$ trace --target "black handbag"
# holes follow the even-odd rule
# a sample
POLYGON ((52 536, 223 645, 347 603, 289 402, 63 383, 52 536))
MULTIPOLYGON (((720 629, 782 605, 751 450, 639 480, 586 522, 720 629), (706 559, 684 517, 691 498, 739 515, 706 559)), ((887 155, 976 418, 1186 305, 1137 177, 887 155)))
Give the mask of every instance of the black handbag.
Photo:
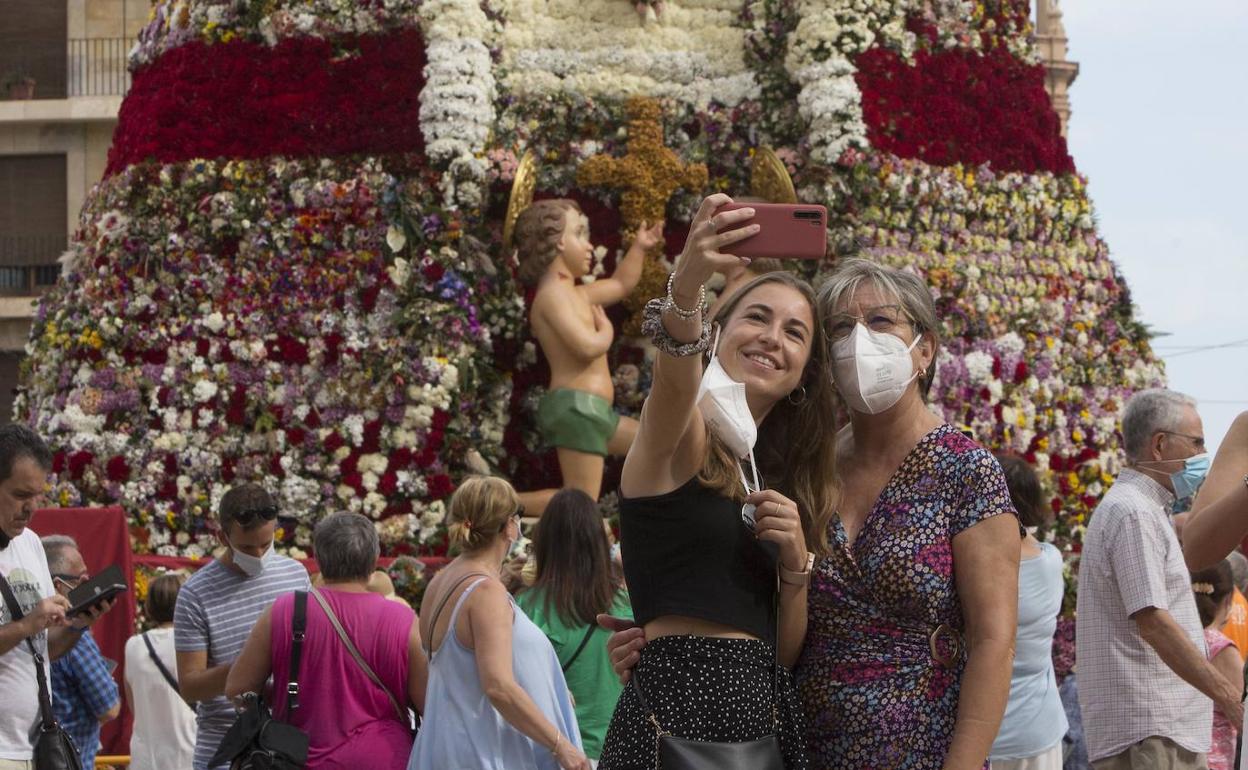
MULTIPOLYGON (((40 724, 34 747, 33 762, 36 770, 82 770, 81 758, 78 749, 66 731, 56 722, 48 690, 44 656, 36 650, 29 636, 25 640, 34 660, 39 691, 40 724)), ((0 590, 3 594, 13 622, 20 620, 25 616, 6 578, 0 574, 0 590)))
MULTIPOLYGON (((253 692, 245 695, 242 709, 224 737, 210 763, 213 767, 227 763, 231 770, 296 770, 304 767, 307 761, 309 742, 308 735, 298 728, 276 719, 260 697, 253 692)), ((307 592, 296 591, 292 616, 292 641, 287 689, 287 718, 298 709, 299 678, 302 649, 306 631, 307 592)))
POLYGON ((737 742, 714 742, 683 738, 671 734, 663 729, 643 693, 635 670, 632 675, 631 685, 642 709, 656 731, 656 767, 662 770, 786 770, 778 738, 779 724, 778 708, 779 698, 778 650, 779 638, 779 593, 778 584, 775 602, 776 631, 773 649, 772 674, 772 700, 773 734, 749 741, 737 742))

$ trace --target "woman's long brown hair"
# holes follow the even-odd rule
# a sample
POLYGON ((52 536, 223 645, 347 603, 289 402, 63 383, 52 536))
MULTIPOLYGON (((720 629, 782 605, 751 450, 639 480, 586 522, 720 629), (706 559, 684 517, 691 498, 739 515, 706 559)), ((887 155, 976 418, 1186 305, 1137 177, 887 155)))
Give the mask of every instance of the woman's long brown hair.
MULTIPOLYGON (((804 398, 780 398, 759 427, 755 455, 763 482, 798 503, 808 548, 817 554, 826 555, 829 550, 827 528, 836 506, 835 436, 838 427, 824 329, 819 317, 814 291, 807 282, 787 272, 773 272, 762 275, 739 289, 717 313, 714 322, 725 325, 745 297, 758 287, 769 284, 780 284, 798 290, 810 307, 814 326, 810 343, 810 357, 804 370, 797 393, 805 392, 804 398)), ((707 452, 697 478, 703 485, 726 497, 743 502, 745 495, 736 458, 724 443, 708 430, 707 452)))
POLYGON ((536 578, 530 590, 544 591, 544 602, 548 612, 551 605, 565 624, 572 626, 594 623, 597 614, 608 612, 620 584, 614 572, 602 515, 593 499, 580 489, 562 489, 554 495, 537 524, 532 541, 533 557, 536 561, 536 578))

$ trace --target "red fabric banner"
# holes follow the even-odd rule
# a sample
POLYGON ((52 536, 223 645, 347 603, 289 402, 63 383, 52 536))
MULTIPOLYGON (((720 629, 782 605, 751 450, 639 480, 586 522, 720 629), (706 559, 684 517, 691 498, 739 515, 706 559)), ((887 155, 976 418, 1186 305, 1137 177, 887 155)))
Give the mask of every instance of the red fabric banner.
MULTIPOLYGON (((122 507, 110 507, 101 509, 64 508, 39 510, 33 518, 31 527, 40 537, 55 534, 69 535, 77 541, 88 571, 94 574, 113 564, 120 566, 132 589, 134 572, 127 519, 122 507)), ((102 754, 127 754, 132 717, 128 709, 124 707, 124 650, 126 641, 134 632, 136 613, 133 591, 128 591, 92 628, 92 633, 105 657, 117 663, 114 675, 123 703, 123 709, 120 717, 104 725, 101 731, 102 754)))

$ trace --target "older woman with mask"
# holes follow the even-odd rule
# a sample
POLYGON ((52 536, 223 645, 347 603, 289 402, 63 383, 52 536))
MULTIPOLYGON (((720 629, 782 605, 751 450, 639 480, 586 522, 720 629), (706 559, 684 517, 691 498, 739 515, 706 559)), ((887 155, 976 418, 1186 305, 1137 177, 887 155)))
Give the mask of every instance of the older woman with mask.
POLYGON ((915 275, 860 259, 845 260, 819 291, 820 311, 829 335, 834 383, 850 410, 850 424, 838 434, 836 456, 842 495, 828 532, 831 555, 818 563, 812 583, 806 645, 795 672, 809 719, 808 741, 821 766, 964 770, 982 767, 995 737, 1008 696, 1016 621, 1019 562, 1019 526, 1002 471, 992 455, 936 416, 924 401, 935 372, 939 325, 928 286, 915 275))
MULTIPOLYGON (((935 370, 939 326, 929 289, 917 276, 860 259, 845 260, 819 291, 819 313, 828 335, 833 379, 850 412, 850 423, 836 437, 835 466, 841 492, 836 512, 812 549, 829 554, 816 561, 809 591, 805 645, 794 672, 807 716, 807 746, 814 766, 830 768, 892 768, 908 770, 968 770, 984 766, 1008 698, 1017 611, 1019 526, 1001 468, 989 453, 936 416, 923 402, 935 370)), ((638 628, 618 632, 609 644, 617 670, 625 676, 646 640, 638 628)))

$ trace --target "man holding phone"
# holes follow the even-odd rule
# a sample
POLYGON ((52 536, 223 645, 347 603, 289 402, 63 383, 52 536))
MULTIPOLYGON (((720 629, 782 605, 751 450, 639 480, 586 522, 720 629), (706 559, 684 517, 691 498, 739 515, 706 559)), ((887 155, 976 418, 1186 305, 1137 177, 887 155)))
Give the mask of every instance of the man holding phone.
POLYGON ((42 506, 53 455, 41 438, 25 425, 11 424, 0 427, 0 573, 21 609, 22 617, 15 621, 6 601, 0 601, 0 720, 0 770, 33 770, 33 750, 39 722, 38 687, 35 661, 24 641, 28 638, 45 658, 57 659, 76 645, 82 632, 112 606, 110 601, 71 620, 66 617, 70 602, 56 592, 40 538, 28 528, 35 510, 42 506))
MULTIPOLYGON (((69 652, 52 663, 51 677, 54 709, 57 721, 71 736, 79 750, 84 768, 92 768, 99 747, 101 725, 117 717, 120 712, 119 690, 111 672, 116 665, 105 659, 89 629, 84 629, 78 642, 69 652)), ((75 540, 67 535, 50 535, 41 539, 57 593, 68 599, 71 591, 89 579, 85 563, 75 540)))

